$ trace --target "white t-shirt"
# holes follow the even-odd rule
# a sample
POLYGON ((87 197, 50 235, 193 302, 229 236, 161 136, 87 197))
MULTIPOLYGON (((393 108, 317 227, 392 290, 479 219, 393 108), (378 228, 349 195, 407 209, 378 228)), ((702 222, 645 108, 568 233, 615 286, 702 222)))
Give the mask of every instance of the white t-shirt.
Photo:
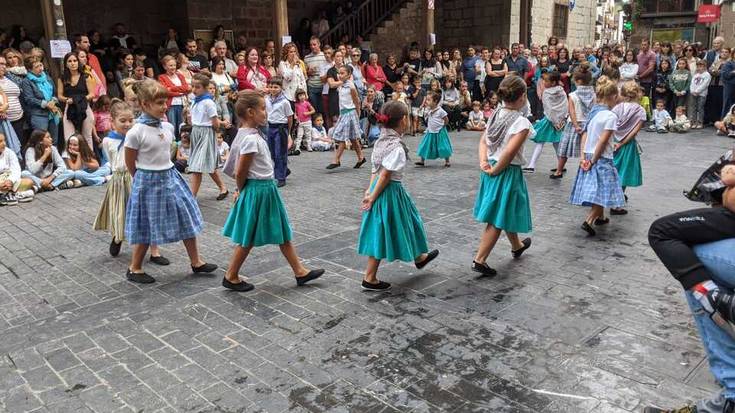
MULTIPOLYGON (((488 152, 488 161, 492 160, 497 162, 508 144, 512 136, 524 130, 529 130, 529 132, 526 140, 532 139, 536 133, 530 121, 526 117, 521 116, 511 125, 503 138, 503 141, 494 152, 488 152)), ((524 153, 525 141, 514 158, 511 160, 510 164, 520 166, 526 163, 524 153)), ((492 125, 489 122, 485 131, 492 125)), ((507 109, 500 109, 499 110, 504 111, 507 109)))
POLYGON ((470 112, 469 117, 469 121, 472 122, 477 123, 484 122, 484 116, 482 112, 480 111, 475 112, 474 110, 470 112))
POLYGON ((428 111, 426 115, 427 121, 427 126, 426 133, 437 133, 445 126, 444 119, 447 115, 447 112, 442 109, 441 107, 437 106, 434 110, 428 111))
MULTIPOLYGON (((181 81, 177 75, 171 76, 166 75, 172 83, 176 86, 182 86, 182 82, 181 81)), ((171 106, 178 105, 183 105, 183 97, 179 96, 177 97, 172 97, 171 104, 171 106)))
POLYGON ((197 126, 212 126, 212 118, 217 116, 217 107, 212 99, 205 99, 197 103, 192 102, 191 111, 191 115, 192 125, 197 126))
POLYGON ((401 181, 402 179, 403 171, 406 165, 406 160, 407 160, 404 148, 402 146, 398 146, 382 159, 381 165, 373 165, 373 170, 378 171, 382 168, 392 172, 391 175, 391 180, 396 181, 401 181))
POLYGON ((248 173, 247 179, 270 180, 274 179, 274 168, 267 142, 260 135, 256 129, 244 128, 240 128, 231 146, 231 152, 223 168, 223 172, 227 175, 234 178, 237 171, 237 165, 240 155, 249 154, 254 154, 248 173))
MULTIPOLYGON (((610 110, 605 110, 598 113, 589 123, 587 127, 587 138, 584 150, 585 154, 594 154, 598 142, 600 137, 604 131, 609 130, 614 132, 617 128, 617 123, 618 119, 617 115, 610 110)), ((614 146, 614 140, 612 135, 603 151, 601 157, 611 159, 613 158, 614 146)))
POLYGON ((130 130, 126 136, 124 147, 138 150, 136 165, 136 169, 141 169, 155 171, 160 171, 169 169, 173 167, 171 160, 171 146, 174 139, 173 126, 167 122, 162 122, 161 127, 154 127, 136 123, 130 130))
POLYGON ((265 99, 266 103, 267 119, 268 123, 275 124, 288 124, 288 117, 294 114, 290 103, 288 99, 283 99, 276 103, 272 103, 270 95, 265 99))
POLYGON ((107 157, 111 168, 113 172, 123 172, 127 169, 124 158, 124 146, 120 146, 121 140, 105 137, 102 142, 102 148, 107 157))

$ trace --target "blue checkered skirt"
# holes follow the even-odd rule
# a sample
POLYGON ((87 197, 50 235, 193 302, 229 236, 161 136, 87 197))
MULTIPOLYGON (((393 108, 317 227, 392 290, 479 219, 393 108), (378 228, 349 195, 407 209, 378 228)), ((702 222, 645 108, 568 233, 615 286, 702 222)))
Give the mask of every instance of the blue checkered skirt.
MULTIPOLYGON (((574 205, 587 206, 597 205, 608 208, 619 208, 625 205, 624 196, 617 171, 613 163, 612 159, 600 158, 592 167, 589 171, 585 171, 579 168, 573 187, 569 202, 574 205)), ((593 154, 585 154, 585 159, 591 159, 593 154)))
POLYGON ((332 133, 332 138, 336 141, 341 142, 360 139, 362 134, 356 110, 350 110, 348 111, 341 111, 337 124, 334 127, 332 133))
MULTIPOLYGON (((557 156, 559 157, 572 158, 578 158, 580 155, 580 150, 581 136, 576 131, 572 122, 568 122, 562 132, 562 136, 559 144, 557 156)), ((585 121, 579 122, 579 125, 583 130, 585 126, 585 121)))
POLYGON ((197 203, 184 179, 175 168, 169 170, 157 171, 137 170, 133 180, 131 193, 127 205, 125 235, 130 244, 147 244, 162 245, 196 237, 203 230, 203 219, 197 203))

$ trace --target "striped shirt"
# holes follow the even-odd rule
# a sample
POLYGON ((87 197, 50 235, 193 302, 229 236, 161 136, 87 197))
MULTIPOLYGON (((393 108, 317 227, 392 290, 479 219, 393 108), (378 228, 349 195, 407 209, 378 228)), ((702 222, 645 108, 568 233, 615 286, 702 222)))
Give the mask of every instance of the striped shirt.
POLYGON ((322 51, 317 54, 311 53, 307 55, 304 59, 304 61, 308 69, 313 69, 313 74, 307 78, 307 85, 314 88, 322 87, 323 83, 320 77, 320 70, 323 65, 327 63, 326 59, 322 51))
POLYGON ((0 79, 0 89, 5 92, 8 98, 8 102, 9 106, 7 112, 8 120, 12 122, 16 121, 22 118, 23 114, 23 110, 20 103, 20 96, 21 92, 19 87, 5 76, 0 79))

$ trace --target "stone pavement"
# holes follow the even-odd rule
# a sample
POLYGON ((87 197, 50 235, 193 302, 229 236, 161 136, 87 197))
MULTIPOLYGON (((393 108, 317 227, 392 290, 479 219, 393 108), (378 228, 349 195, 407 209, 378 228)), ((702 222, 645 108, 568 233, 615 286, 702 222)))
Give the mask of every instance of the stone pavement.
MULTIPOLYGON (((679 286, 673 281, 647 245, 646 231, 653 218, 697 206, 681 196, 705 167, 734 142, 705 130, 681 136, 641 133, 646 186, 629 190, 631 215, 617 218, 595 238, 587 238, 579 227, 587 210, 567 204, 573 171, 559 182, 547 179, 553 158, 551 146, 545 149, 537 174, 527 175, 534 216, 533 247, 519 260, 511 260, 508 241, 503 238, 489 260, 500 272, 495 278, 479 278, 468 269, 483 227, 471 218, 478 177, 475 133, 452 134, 456 155, 450 170, 433 161, 425 169, 407 168, 405 184, 423 215, 431 244, 441 250, 439 258, 422 272, 407 264, 384 264, 379 276, 395 284, 392 293, 364 293, 358 288, 366 259, 355 254, 360 217, 359 205, 370 171, 351 169, 355 154, 346 153, 343 168, 330 173, 324 170, 332 154, 308 153, 291 159, 293 173, 282 193, 292 220, 298 251, 310 266, 327 268, 327 274, 315 284, 297 289, 289 269, 276 247, 257 248, 242 270, 258 288, 250 294, 236 294, 220 288, 221 270, 213 276, 193 276, 181 244, 162 247, 172 266, 146 268, 159 282, 141 287, 124 281, 130 250, 126 244, 118 259, 107 255, 109 236, 90 229, 105 188, 86 188, 41 194, 32 204, 0 208, 0 410, 11 412, 436 412, 612 412, 639 411, 649 403, 672 407, 716 390, 679 286)), ((229 202, 216 202, 214 185, 207 179, 199 201, 208 226, 199 240, 204 258, 224 267, 232 249, 219 232, 228 212, 229 202)), ((408 146, 417 148, 417 138, 407 138, 408 146)))

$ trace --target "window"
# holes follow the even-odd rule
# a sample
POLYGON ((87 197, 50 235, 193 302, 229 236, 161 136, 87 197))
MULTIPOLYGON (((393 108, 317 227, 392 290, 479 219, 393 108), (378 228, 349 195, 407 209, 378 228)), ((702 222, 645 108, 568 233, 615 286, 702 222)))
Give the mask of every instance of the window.
POLYGON ((552 31, 552 35, 559 38, 564 39, 567 37, 569 6, 562 4, 554 4, 553 22, 552 31))
POLYGON ((679 13, 692 12, 696 11, 694 0, 643 0, 641 13, 679 13))

